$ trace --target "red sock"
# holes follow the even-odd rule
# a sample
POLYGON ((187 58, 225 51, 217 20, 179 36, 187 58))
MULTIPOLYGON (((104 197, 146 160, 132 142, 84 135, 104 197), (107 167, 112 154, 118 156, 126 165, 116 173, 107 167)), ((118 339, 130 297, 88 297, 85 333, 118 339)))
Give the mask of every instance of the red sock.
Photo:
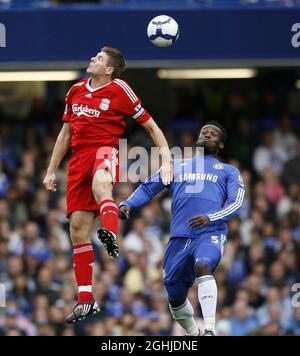
POLYGON ((74 246, 74 269, 77 283, 78 287, 78 298, 77 303, 87 302, 91 302, 93 300, 92 287, 92 279, 93 269, 94 255, 93 248, 91 244, 83 244, 74 246))
POLYGON ((104 200, 100 205, 100 217, 102 222, 102 226, 106 229, 112 232, 116 235, 117 235, 118 231, 118 208, 116 204, 113 200, 104 200))

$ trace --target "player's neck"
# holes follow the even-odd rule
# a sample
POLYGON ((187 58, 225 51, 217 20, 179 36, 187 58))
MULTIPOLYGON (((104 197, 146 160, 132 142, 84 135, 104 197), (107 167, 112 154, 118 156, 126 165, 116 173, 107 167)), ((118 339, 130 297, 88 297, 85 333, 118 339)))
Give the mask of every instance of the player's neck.
POLYGON ((103 77, 91 77, 90 83, 90 87, 93 89, 99 88, 111 82, 112 80, 111 78, 103 77))

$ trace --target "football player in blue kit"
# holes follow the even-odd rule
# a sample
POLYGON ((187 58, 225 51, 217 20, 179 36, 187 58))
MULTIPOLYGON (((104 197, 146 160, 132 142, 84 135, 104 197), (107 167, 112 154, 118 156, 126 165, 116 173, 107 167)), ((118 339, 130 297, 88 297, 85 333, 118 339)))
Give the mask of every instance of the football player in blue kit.
MULTIPOLYGON (((217 301, 217 286, 213 273, 220 262, 228 230, 226 222, 234 217, 238 216, 245 192, 243 180, 238 169, 233 166, 221 162, 216 158, 219 150, 223 149, 228 133, 218 121, 211 121, 202 127, 196 146, 203 149, 203 154, 198 154, 191 158, 174 160, 174 179, 169 188, 172 194, 172 218, 170 232, 170 239, 167 246, 164 259, 164 283, 168 296, 170 310, 173 317, 184 329, 186 335, 194 336, 200 334, 194 318, 194 310, 187 297, 189 288, 193 285, 196 279, 198 283, 198 298, 200 303, 204 321, 204 336, 215 336, 215 320, 217 301)), ((132 195, 119 205, 119 218, 124 219, 129 218, 130 211, 144 205, 165 188, 158 172, 138 187, 132 195)))

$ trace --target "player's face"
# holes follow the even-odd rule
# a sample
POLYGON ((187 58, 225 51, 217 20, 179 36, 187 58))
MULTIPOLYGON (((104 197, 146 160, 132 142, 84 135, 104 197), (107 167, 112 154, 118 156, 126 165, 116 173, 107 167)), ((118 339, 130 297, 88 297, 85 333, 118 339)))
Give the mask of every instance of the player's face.
POLYGON ((221 140, 221 134, 215 129, 211 127, 206 127, 201 130, 196 144, 200 147, 204 147, 205 151, 206 152, 210 154, 215 154, 219 151, 218 150, 223 148, 224 146, 221 140))
POLYGON ((113 68, 108 65, 108 55, 104 52, 100 51, 102 52, 97 53, 96 56, 92 57, 89 65, 87 69, 87 73, 91 74, 93 76, 98 76, 96 77, 111 75, 113 68))

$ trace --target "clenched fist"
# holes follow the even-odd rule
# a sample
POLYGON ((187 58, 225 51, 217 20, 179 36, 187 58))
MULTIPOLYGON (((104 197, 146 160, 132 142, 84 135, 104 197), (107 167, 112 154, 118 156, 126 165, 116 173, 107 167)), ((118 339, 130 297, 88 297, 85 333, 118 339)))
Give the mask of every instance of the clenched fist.
POLYGON ((56 180, 56 174, 53 172, 47 172, 47 173, 44 179, 43 183, 46 189, 51 192, 55 192, 57 190, 56 187, 57 187, 56 180))
POLYGON ((119 218, 123 220, 128 219, 129 219, 130 212, 130 208, 126 205, 122 205, 119 209, 119 218))

